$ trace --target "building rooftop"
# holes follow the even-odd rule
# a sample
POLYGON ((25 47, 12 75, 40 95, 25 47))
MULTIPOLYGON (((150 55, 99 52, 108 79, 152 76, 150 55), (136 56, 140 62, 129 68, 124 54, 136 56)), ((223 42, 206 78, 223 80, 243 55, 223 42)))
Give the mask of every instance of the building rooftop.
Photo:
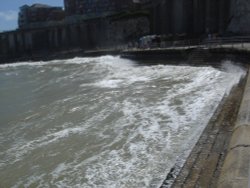
POLYGON ((34 4, 30 7, 35 8, 51 8, 51 6, 45 4, 41 4, 35 3, 37 4, 34 4))

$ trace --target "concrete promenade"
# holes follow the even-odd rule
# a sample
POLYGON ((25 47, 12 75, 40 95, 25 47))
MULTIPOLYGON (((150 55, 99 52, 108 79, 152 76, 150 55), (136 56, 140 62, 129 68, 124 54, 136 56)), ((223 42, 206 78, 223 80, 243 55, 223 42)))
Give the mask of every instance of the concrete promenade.
POLYGON ((236 122, 228 149, 228 153, 223 166, 218 184, 218 188, 250 188, 250 74, 248 77, 243 97, 236 122))

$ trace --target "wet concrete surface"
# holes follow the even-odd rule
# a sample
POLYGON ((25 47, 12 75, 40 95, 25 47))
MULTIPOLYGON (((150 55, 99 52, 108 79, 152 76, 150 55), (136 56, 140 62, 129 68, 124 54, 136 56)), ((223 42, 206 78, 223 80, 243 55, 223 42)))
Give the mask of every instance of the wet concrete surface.
POLYGON ((166 180, 163 184, 161 188, 165 188, 169 187, 176 188, 192 188, 196 187, 205 188, 214 188, 218 186, 218 182, 225 159, 229 151, 229 145, 236 122, 238 113, 242 99, 243 94, 246 83, 246 79, 245 77, 238 85, 233 88, 229 96, 225 97, 207 126, 203 132, 199 140, 186 161, 180 172, 175 179, 171 187, 168 183, 169 181, 168 179, 174 178, 174 173, 176 167, 173 167, 172 172, 173 174, 169 174, 166 180))

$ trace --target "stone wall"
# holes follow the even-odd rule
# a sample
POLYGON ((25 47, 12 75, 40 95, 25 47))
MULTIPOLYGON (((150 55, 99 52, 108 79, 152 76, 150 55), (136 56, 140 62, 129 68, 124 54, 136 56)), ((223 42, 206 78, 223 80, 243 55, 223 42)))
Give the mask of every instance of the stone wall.
POLYGON ((148 18, 146 17, 138 17, 140 18, 131 19, 127 19, 115 21, 111 21, 111 22, 107 24, 107 32, 105 37, 105 41, 109 41, 110 43, 110 45, 117 43, 118 44, 124 44, 128 42, 126 41, 131 41, 136 40, 140 37, 146 35, 150 33, 150 23, 148 18))
POLYGON ((242 34, 249 34, 250 32, 250 1, 248 0, 231 0, 230 18, 230 22, 228 27, 228 31, 230 32, 242 34))
POLYGON ((11 32, 0 33, 0 61, 9 58, 17 58, 25 56, 29 56, 39 54, 47 55, 55 52, 66 51, 76 49, 90 50, 104 48, 114 47, 122 44, 126 44, 130 41, 136 40, 140 37, 150 33, 150 23, 148 18, 139 16, 140 17, 115 20, 111 18, 95 19, 77 23, 78 24, 67 24, 50 27, 42 28, 11 31, 11 32))
POLYGON ((229 16, 230 0, 163 0, 153 6, 151 13, 152 15, 153 33, 160 34, 171 34, 176 35, 181 34, 185 34, 189 36, 198 37, 204 35, 215 33, 220 34, 224 34, 228 26, 229 20, 229 16))

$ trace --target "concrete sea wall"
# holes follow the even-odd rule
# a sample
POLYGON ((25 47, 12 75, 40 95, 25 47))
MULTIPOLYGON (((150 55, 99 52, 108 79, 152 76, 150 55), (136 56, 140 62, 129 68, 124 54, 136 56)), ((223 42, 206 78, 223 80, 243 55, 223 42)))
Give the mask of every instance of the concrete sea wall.
POLYGON ((81 49, 85 50, 90 49, 107 48, 111 46, 117 46, 125 43, 129 40, 134 40, 141 36, 146 35, 150 32, 149 27, 150 23, 147 17, 136 17, 122 20, 104 19, 106 18, 90 20, 73 24, 64 24, 43 28, 19 30, 8 32, 0 33, 0 63, 3 63, 9 60, 15 60, 24 57, 30 57, 38 55, 41 56, 46 56, 57 52, 66 51, 70 51, 73 49, 81 49))

